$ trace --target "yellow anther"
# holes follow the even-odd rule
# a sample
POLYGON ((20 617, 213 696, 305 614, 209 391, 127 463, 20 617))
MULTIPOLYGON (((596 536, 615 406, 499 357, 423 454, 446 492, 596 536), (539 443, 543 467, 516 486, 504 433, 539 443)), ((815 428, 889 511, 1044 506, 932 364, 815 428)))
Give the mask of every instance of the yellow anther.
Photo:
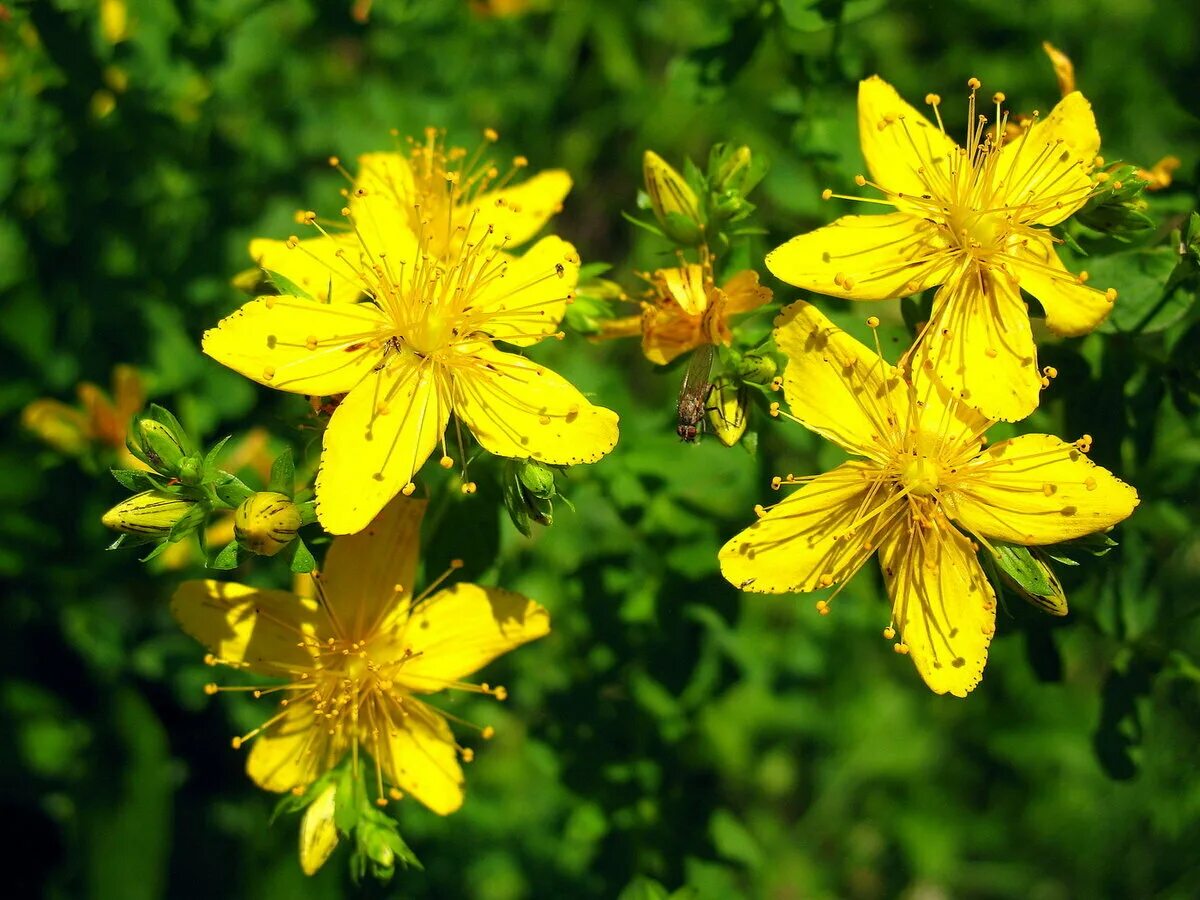
POLYGON ((499 134, 494 128, 485 128, 483 133, 486 140, 493 143, 499 140, 499 134))
POLYGON ((1084 482, 1085 488, 1089 491, 1094 491, 1097 487, 1097 482, 1095 478, 1090 475, 1084 482))
POLYGON ((328 162, 331 167, 337 167, 340 163, 340 159, 335 155, 328 157, 328 162))
POLYGON ((928 93, 925 97, 925 103, 932 106, 938 106, 941 102, 940 94, 932 93, 928 93))
POLYGON ((1078 283, 1083 284, 1089 280, 1090 276, 1088 272, 1085 270, 1079 273, 1077 277, 1078 283))
POLYGON ((821 587, 830 587, 834 582, 834 576, 830 573, 824 573, 819 576, 818 582, 821 587))
POLYGON ((263 372, 263 376, 264 380, 269 381, 273 379, 276 371, 274 367, 269 366, 264 368, 263 372))
POLYGON ((766 508, 761 504, 756 504, 753 509, 756 517, 761 518, 766 515, 766 508))
POLYGON ((1118 296, 1118 292, 1113 288, 1109 288, 1105 293, 1106 298, 1109 303, 1114 303, 1118 296))
POLYGON ((1048 482, 1043 484, 1042 489, 1043 493, 1048 497, 1052 496, 1056 491, 1056 486, 1048 482))
POLYGON ((451 457, 447 456, 443 456, 439 461, 439 465, 445 469, 449 469, 453 467, 454 461, 451 457))
POLYGON ((218 691, 218 686, 214 683, 206 683, 203 689, 205 694, 210 695, 215 695, 218 691))
POLYGON ((778 476, 774 476, 771 480, 771 490, 777 490, 781 487, 782 479, 778 476))
POLYGON ((996 92, 993 97, 993 101, 997 104, 1001 104, 1005 102, 1007 96, 1002 92, 996 92))
POLYGON ((821 199, 827 201, 831 199, 833 195, 832 189, 826 187, 821 193, 821 199))
POLYGON ((308 350, 312 351, 317 348, 319 341, 317 337, 313 335, 309 335, 306 339, 305 344, 308 350))
POLYGON ((908 654, 909 650, 908 646, 902 642, 893 645, 895 652, 901 655, 905 655, 908 654))
POLYGON ((415 483, 410 481, 401 489, 401 493, 405 496, 412 496, 416 489, 415 483))
POLYGON ((481 731, 481 737, 486 740, 489 740, 493 738, 495 733, 494 727, 489 725, 484 727, 481 731))
POLYGON ((882 634, 885 639, 890 640, 894 639, 896 634, 895 629, 890 625, 883 629, 882 634))
POLYGON ((862 174, 858 174, 853 177, 855 182, 859 187, 866 186, 866 178, 862 174))
POLYGON ((527 167, 529 163, 528 159, 524 156, 518 156, 513 159, 513 165, 518 168, 522 168, 527 167))
POLYGON ((968 79, 967 85, 972 91, 977 90, 982 86, 980 80, 974 77, 968 79))
POLYGON ((777 402, 772 402, 769 407, 769 414, 773 417, 778 417, 780 414, 780 404, 777 402))
POLYGON ((866 321, 866 323, 869 327, 873 329, 879 327, 880 321, 878 317, 874 316, 869 316, 866 321))
POLYGON ((832 611, 827 601, 823 600, 819 600, 815 605, 818 612, 821 616, 827 615, 832 611))

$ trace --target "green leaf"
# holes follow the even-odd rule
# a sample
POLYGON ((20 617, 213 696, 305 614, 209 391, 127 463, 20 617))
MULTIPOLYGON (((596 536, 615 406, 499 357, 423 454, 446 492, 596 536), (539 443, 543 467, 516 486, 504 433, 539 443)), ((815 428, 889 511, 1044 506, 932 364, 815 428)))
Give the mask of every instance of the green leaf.
POLYGON ((239 563, 240 553, 240 547, 236 540, 226 545, 217 555, 209 565, 210 568, 221 570, 230 570, 236 568, 239 563))
POLYGON ((227 473, 222 473, 227 479, 215 487, 215 494, 220 500, 231 508, 236 508, 255 492, 235 476, 227 473))
POLYGON ((292 449, 288 447, 274 460, 271 470, 268 490, 291 497, 294 491, 295 469, 292 449))
POLYGON ((668 900, 670 895, 666 887, 657 881, 644 876, 639 875, 629 882, 618 896, 617 900, 668 900))
POLYGON ((1101 289, 1116 288, 1118 296, 1109 317, 1098 330, 1109 333, 1152 333, 1164 330, 1184 317, 1195 300, 1194 290, 1188 284, 1175 285, 1169 291, 1166 286, 1181 259, 1173 247, 1159 246, 1125 251, 1091 259, 1088 268, 1091 284, 1101 289))
POLYGON ((307 547, 302 538, 297 536, 294 542, 294 549, 290 567, 291 572, 298 574, 310 573, 317 568, 317 563, 314 557, 307 547))
POLYGON ((217 442, 208 452, 205 456, 201 468, 200 483, 207 484, 215 482, 219 480, 220 471, 216 465, 217 458, 232 436, 230 435, 217 442))
POLYGON ((269 270, 264 270, 268 280, 278 291, 282 295, 297 297, 309 300, 316 300, 309 293, 282 274, 269 270))

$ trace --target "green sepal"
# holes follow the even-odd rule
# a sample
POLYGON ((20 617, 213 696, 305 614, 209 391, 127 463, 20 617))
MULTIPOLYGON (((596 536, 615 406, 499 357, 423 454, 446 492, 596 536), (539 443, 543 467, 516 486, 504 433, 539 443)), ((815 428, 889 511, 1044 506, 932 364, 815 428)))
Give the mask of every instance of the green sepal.
POLYGON ((1042 553, 1049 558, 1062 564, 1076 566, 1080 564, 1080 558, 1084 556, 1102 557, 1120 544, 1105 533, 1094 533, 1079 538, 1040 548, 1042 553))
POLYGON ((530 537, 532 533, 532 526, 530 513, 526 505, 523 490, 518 476, 510 462, 504 465, 501 481, 503 502, 511 520, 519 532, 526 537, 530 537))
POLYGON ((270 474, 268 491, 281 493, 289 497, 293 497, 295 476, 295 468, 292 450, 289 446, 283 450, 273 463, 270 474))
POLYGON ((316 504, 314 500, 310 500, 296 504, 301 517, 301 527, 312 524, 317 521, 316 504))
POLYGON ((236 539, 225 546, 208 565, 209 568, 220 570, 228 570, 236 568, 240 564, 241 549, 236 539))
POLYGON ((289 570, 295 574, 304 574, 313 572, 318 566, 315 558, 302 539, 298 535, 294 541, 294 550, 289 570))
POLYGON ((664 239, 668 239, 666 234, 657 225, 646 222, 624 211, 620 211, 622 216, 629 223, 664 239))
POLYGON ((226 479, 215 487, 214 492, 219 499, 230 507, 235 509, 255 492, 233 474, 222 473, 226 479))
POLYGON ((1051 615, 1065 616, 1068 612, 1065 594, 1059 581, 1046 560, 1028 547, 997 542, 993 542, 991 549, 993 558, 1006 582, 1027 601, 1051 615))
POLYGON ((274 286, 280 295, 292 296, 312 301, 316 301, 309 293, 282 274, 271 270, 263 270, 269 283, 274 286))
POLYGON ((151 552, 141 559, 141 562, 145 563, 151 561, 166 551, 167 548, 174 542, 170 540, 160 540, 151 552))
POLYGON ((139 470, 129 469, 110 469, 111 474, 121 485, 131 492, 138 493, 148 490, 170 491, 172 487, 167 482, 158 480, 150 473, 139 470))
POLYGON ((186 454, 198 453, 198 448, 190 438, 180 422, 168 409, 157 404, 151 404, 148 409, 149 417, 165 426, 171 430, 186 454))
POLYGON ((601 261, 590 261, 581 265, 579 271, 577 280, 581 283, 598 278, 612 269, 612 264, 601 261))
POLYGON ((209 503, 201 500, 188 510, 171 528, 165 539, 169 543, 177 542, 205 524, 211 510, 209 503))
POLYGON ((229 435, 222 439, 213 446, 204 457, 200 471, 200 483, 205 484, 217 482, 221 473, 216 464, 217 459, 221 452, 233 435, 229 435))

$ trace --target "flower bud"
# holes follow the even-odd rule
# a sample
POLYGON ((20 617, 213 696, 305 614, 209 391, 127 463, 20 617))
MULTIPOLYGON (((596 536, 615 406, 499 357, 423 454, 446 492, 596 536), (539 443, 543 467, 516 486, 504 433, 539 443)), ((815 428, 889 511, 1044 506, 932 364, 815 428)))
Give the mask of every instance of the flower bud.
POLYGON ((722 376, 717 378, 713 383, 707 415, 710 429, 725 446, 732 447, 743 437, 747 426, 747 391, 744 385, 722 376))
POLYGON ((302 870, 308 875, 314 875, 326 861, 338 844, 338 832, 334 821, 335 817, 336 784, 330 783, 307 808, 301 821, 299 835, 299 859, 302 870))
POLYGON ((256 492, 249 497, 236 509, 234 521, 235 536, 239 544, 257 554, 264 556, 273 556, 293 541, 302 523, 301 512, 293 500, 284 494, 276 492, 256 492))
POLYGON ((713 149, 710 161, 710 170, 715 190, 719 193, 733 191, 744 195, 753 188, 761 177, 761 166, 756 166, 749 147, 744 145, 735 147, 727 145, 719 145, 713 149))
POLYGON ((762 385, 769 384, 776 375, 778 368, 775 360, 768 356, 750 354, 743 357, 739 362, 736 372, 741 380, 762 385))
POLYGON ((668 237, 683 244, 693 245, 699 242, 702 236, 700 202, 694 190, 680 174, 653 151, 647 150, 644 155, 643 170, 646 189, 656 218, 668 237))
POLYGON ((536 497, 543 499, 549 499, 556 495, 556 491, 553 470, 541 463, 533 460, 523 460, 517 463, 517 476, 524 488, 536 497))
POLYGON ((44 443, 63 454, 74 456, 82 455, 89 446, 88 422, 82 413, 56 400, 50 399, 39 399, 31 402, 23 409, 21 419, 23 427, 44 443))
POLYGON ((174 531, 178 533, 192 518, 196 526, 203 521, 206 511, 205 506, 195 499, 157 490, 148 490, 130 497, 110 509, 102 518, 102 523, 108 528, 125 533, 152 538, 166 538, 174 531))
POLYGON ((134 425, 134 437, 147 461, 159 473, 175 475, 187 452, 180 437, 170 427, 152 418, 139 416, 134 425))

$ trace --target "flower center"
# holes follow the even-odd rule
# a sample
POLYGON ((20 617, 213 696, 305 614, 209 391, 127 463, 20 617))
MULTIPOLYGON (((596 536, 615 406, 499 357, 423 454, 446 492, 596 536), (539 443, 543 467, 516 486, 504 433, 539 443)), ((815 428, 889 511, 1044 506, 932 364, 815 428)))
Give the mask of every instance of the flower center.
POLYGON ((911 459, 902 466, 899 475, 900 484, 912 494, 916 496, 929 496, 934 494, 939 484, 938 469, 936 463, 925 455, 921 454, 911 459))
POLYGON ((451 310, 435 305, 427 308, 425 315, 414 323, 403 336, 406 343, 415 351, 424 356, 432 356, 449 346, 456 335, 459 317, 451 310))
POLYGON ((999 210, 989 211, 977 211, 966 206, 952 211, 947 221, 947 226, 955 242, 963 250, 977 259, 983 260, 1000 250, 1008 234, 1010 223, 1005 213, 999 210))

